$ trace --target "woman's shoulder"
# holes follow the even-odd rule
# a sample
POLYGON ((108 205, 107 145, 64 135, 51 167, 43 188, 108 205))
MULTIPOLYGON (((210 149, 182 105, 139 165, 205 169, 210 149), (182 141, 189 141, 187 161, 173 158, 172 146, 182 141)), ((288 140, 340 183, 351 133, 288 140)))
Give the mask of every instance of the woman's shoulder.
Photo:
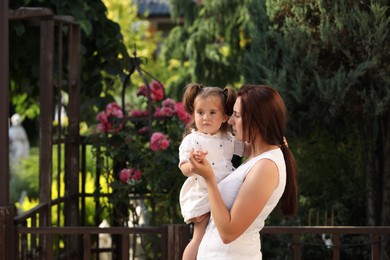
POLYGON ((260 161, 274 161, 275 163, 279 163, 280 159, 282 159, 284 160, 283 154, 280 148, 278 148, 268 151, 267 151, 248 160, 242 165, 245 165, 251 168, 255 164, 256 164, 260 161), (268 159, 269 160, 264 160, 264 159, 268 159))

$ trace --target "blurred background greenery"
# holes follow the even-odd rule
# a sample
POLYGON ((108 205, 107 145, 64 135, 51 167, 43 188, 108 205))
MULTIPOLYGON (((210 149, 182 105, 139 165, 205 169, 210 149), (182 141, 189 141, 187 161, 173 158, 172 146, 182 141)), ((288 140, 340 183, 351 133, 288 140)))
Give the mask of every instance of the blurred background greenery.
MULTIPOLYGON (((294 153, 298 162, 300 207, 298 215, 295 219, 282 219, 275 211, 268 221, 273 225, 390 225, 390 47, 389 1, 348 1, 293 0, 193 1, 156 1, 169 7, 169 13, 162 16, 165 26, 158 27, 150 10, 140 14, 141 3, 149 1, 95 0, 78 1, 72 0, 9 0, 11 10, 23 6, 36 6, 52 8, 56 14, 73 15, 82 27, 81 121, 81 135, 89 135, 96 124, 95 116, 107 103, 120 100, 123 81, 129 70, 129 60, 134 51, 146 61, 142 67, 165 84, 167 96, 180 101, 183 87, 190 82, 219 86, 231 85, 237 88, 244 83, 268 84, 274 86, 282 95, 289 111, 289 120, 286 134, 290 148, 294 153)), ((22 191, 27 190, 29 202, 22 207, 28 208, 36 202, 38 191, 38 120, 39 110, 38 97, 39 55, 36 51, 39 40, 37 32, 28 29, 20 22, 10 22, 10 112, 21 114, 32 148, 29 157, 12 176, 11 199, 17 201, 22 191)), ((138 105, 135 93, 143 81, 135 75, 126 91, 126 101, 134 107, 138 105)), ((89 187, 93 186, 93 169, 89 169, 89 187)), ((178 194, 171 194, 170 202, 175 203, 178 194)), ((53 183, 53 194, 57 194, 56 185, 53 183)), ((88 161, 94 160, 88 152, 88 161)))

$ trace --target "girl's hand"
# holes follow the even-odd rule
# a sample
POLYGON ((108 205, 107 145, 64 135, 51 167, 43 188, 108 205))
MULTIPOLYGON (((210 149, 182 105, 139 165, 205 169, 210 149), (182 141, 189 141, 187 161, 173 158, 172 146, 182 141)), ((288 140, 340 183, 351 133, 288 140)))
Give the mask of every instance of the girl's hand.
POLYGON ((200 151, 194 152, 194 149, 192 149, 189 156, 190 168, 191 172, 194 172, 199 175, 205 178, 206 180, 211 178, 214 177, 214 174, 210 164, 204 156, 208 153, 206 152, 200 152, 200 154, 195 154, 199 152, 200 151))
POLYGON ((199 150, 193 153, 193 155, 194 159, 199 163, 206 157, 208 153, 207 151, 205 152, 204 152, 200 150, 199 150))

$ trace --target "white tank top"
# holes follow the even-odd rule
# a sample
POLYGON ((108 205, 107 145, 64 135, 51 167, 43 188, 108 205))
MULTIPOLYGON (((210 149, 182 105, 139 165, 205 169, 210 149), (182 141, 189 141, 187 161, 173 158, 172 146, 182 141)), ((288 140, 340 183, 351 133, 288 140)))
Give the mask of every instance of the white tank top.
POLYGON ((286 170, 284 158, 282 151, 278 148, 264 153, 244 163, 218 184, 223 200, 228 209, 231 209, 243 181, 255 163, 261 159, 267 158, 273 161, 277 165, 279 172, 279 181, 278 185, 271 196, 266 205, 254 221, 242 235, 232 242, 228 244, 224 244, 221 239, 212 217, 211 217, 199 249, 197 259, 200 260, 207 260, 211 259, 216 260, 246 260, 262 259, 260 237, 259 231, 264 227, 264 221, 277 205, 284 191, 286 182, 286 170))

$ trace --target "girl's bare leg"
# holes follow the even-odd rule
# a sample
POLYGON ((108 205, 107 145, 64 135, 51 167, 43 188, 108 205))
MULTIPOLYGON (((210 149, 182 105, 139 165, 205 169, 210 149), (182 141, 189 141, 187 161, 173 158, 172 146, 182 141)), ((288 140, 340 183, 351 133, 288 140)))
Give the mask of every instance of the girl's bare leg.
POLYGON ((182 260, 196 260, 198 249, 200 245, 202 239, 209 219, 209 213, 207 214, 202 216, 198 218, 198 222, 194 222, 194 231, 193 236, 191 240, 184 250, 182 260))

